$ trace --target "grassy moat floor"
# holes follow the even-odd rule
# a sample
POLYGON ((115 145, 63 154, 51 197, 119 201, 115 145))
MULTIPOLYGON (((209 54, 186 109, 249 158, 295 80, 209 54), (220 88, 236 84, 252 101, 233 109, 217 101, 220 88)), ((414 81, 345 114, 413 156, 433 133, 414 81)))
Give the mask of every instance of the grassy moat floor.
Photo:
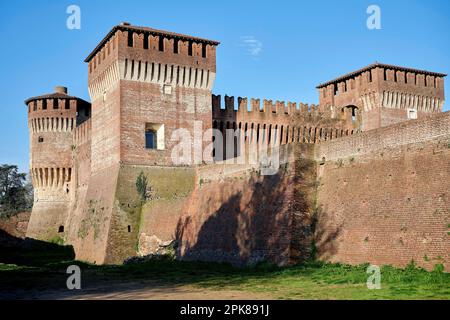
POLYGON ((366 272, 368 265, 354 266, 313 262, 295 266, 282 268, 266 265, 260 265, 250 268, 237 269, 225 264, 220 264, 163 260, 136 263, 119 266, 97 266, 71 260, 69 252, 63 247, 41 250, 29 249, 13 250, 1 249, 0 278, 0 299, 225 299, 409 299, 450 299, 450 274, 437 270, 428 272, 411 265, 404 269, 398 269, 388 266, 381 267, 381 290, 368 290, 366 283, 369 276, 366 272), (66 281, 69 276, 66 272, 67 267, 74 264, 80 266, 82 290, 67 290, 66 281))

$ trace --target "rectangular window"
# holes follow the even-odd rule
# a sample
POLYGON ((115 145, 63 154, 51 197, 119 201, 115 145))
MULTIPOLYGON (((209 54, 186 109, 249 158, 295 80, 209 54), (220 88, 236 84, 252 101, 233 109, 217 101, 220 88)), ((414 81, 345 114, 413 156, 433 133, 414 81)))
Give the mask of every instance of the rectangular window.
POLYGON ((145 49, 149 49, 149 35, 144 34, 143 39, 143 48, 145 49))
POLYGON ((207 49, 206 51, 207 47, 206 44, 203 43, 202 46, 202 57, 205 58, 207 57, 207 49))
POLYGON ((191 56, 193 55, 193 42, 189 41, 188 46, 188 55, 191 56))
POLYGON ((164 50, 164 37, 160 36, 159 37, 159 51, 163 52, 164 50))
POLYGON ((409 109, 407 110, 408 114, 408 119, 417 119, 417 110, 413 109, 409 109))
POLYGON ((163 150, 165 149, 164 134, 164 126, 163 124, 151 123, 146 123, 145 128, 145 145, 146 149, 150 149, 163 150))
POLYGON ((132 31, 128 31, 128 47, 133 47, 134 42, 133 37, 133 33, 132 31))
POLYGON ((179 53, 178 42, 180 40, 174 39, 174 54, 178 54, 179 53))

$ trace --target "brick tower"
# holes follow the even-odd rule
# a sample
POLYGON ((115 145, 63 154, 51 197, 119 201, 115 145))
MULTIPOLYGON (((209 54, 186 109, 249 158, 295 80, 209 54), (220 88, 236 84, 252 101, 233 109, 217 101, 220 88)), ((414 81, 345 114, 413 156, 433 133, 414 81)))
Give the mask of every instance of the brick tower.
MULTIPOLYGON (((88 64, 88 86, 92 104, 90 143, 90 175, 84 204, 74 209, 73 220, 80 225, 72 229, 83 231, 70 236, 71 242, 80 253, 79 258, 97 263, 119 263, 135 253, 140 217, 138 212, 139 202, 134 201, 136 193, 136 178, 144 171, 151 185, 148 189, 157 190, 156 183, 168 184, 161 188, 168 196, 167 201, 171 201, 172 212, 177 213, 177 204, 171 195, 177 193, 174 175, 185 181, 193 181, 195 173, 173 160, 172 151, 181 138, 194 137, 194 131, 201 134, 212 127, 211 91, 216 76, 216 47, 218 42, 185 35, 122 23, 113 28, 85 60, 88 64)), ((192 154, 203 145, 203 149, 211 143, 210 139, 197 145, 192 142, 192 154)), ((167 200, 158 195, 160 203, 167 200)), ((201 136, 195 141, 202 141, 201 136)))
POLYGON ((82 122, 84 118, 89 117, 90 104, 82 99, 68 95, 66 87, 56 87, 54 93, 31 98, 24 102, 28 107, 28 119, 30 143, 30 170, 34 192, 34 201, 33 210, 27 232, 27 237, 45 240, 53 239, 57 237, 64 238, 64 230, 72 188, 71 189, 72 166, 72 144, 73 139, 72 132, 78 123, 82 122))
POLYGON ((366 67, 325 83, 318 86, 320 103, 321 107, 330 108, 334 117, 353 121, 356 127, 364 131, 386 126, 411 119, 418 119, 430 114, 442 112, 444 101, 444 80, 445 74, 390 65, 378 63, 374 63, 366 67))

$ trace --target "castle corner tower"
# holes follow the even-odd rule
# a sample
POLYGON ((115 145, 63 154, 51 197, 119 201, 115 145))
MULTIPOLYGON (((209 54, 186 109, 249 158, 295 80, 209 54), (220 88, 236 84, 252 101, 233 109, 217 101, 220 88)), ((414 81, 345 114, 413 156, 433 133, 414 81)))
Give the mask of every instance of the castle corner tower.
POLYGON ((57 238, 64 239, 65 231, 65 225, 68 213, 68 207, 72 191, 72 161, 73 131, 77 125, 90 115, 90 104, 82 99, 68 95, 67 88, 57 86, 54 93, 30 98, 24 101, 28 108, 28 119, 30 146, 30 173, 34 190, 34 201, 32 213, 27 231, 27 237, 42 240, 53 240, 57 238))

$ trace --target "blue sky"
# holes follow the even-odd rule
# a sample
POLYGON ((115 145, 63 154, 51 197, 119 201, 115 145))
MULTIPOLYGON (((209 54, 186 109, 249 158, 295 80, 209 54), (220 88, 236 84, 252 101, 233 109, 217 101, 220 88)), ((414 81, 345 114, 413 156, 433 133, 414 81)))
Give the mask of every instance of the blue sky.
MULTIPOLYGON (((214 93, 299 102, 318 103, 315 85, 376 61, 446 73, 450 73, 450 1, 381 0, 313 1, 192 1, 151 1, 61 0, 23 1, 0 1, 0 37, 3 42, 0 52, 0 82, 2 97, 0 108, 0 163, 18 164, 22 171, 28 170, 28 142, 27 113, 23 102, 27 97, 52 92, 55 85, 69 86, 69 93, 89 100, 87 89, 87 67, 83 60, 114 25, 126 20, 134 25, 147 26, 221 41, 217 55, 218 72, 214 93), (370 30, 366 27, 367 7, 374 4, 381 8, 381 30, 370 30), (74 4, 81 8, 81 30, 66 29, 67 7, 74 4)), ((448 79, 445 92, 450 92, 448 79)), ((444 110, 449 110, 448 102, 444 110)))

